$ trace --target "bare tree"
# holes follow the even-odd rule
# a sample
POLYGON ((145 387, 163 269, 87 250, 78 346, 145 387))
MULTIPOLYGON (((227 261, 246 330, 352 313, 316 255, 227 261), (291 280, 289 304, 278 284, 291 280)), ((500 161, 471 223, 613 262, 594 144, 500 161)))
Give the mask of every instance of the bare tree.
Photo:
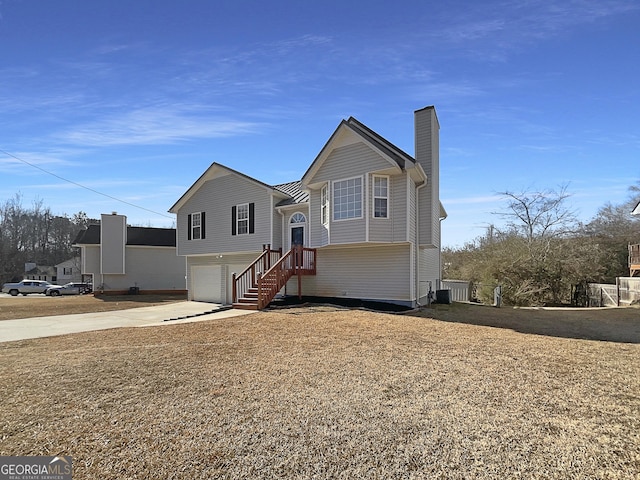
POLYGON ((517 193, 508 190, 500 193, 507 201, 506 211, 496 213, 507 220, 507 226, 512 229, 523 234, 530 243, 535 240, 565 235, 574 231, 576 223, 575 212, 565 206, 566 200, 571 196, 567 191, 567 185, 561 185, 558 190, 551 189, 536 191, 527 190, 517 193))

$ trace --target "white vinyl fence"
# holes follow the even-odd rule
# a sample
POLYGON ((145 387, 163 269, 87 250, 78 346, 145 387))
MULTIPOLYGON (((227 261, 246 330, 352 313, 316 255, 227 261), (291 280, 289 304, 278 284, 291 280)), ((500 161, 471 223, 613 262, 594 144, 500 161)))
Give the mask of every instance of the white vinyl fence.
POLYGON ((446 290, 450 290, 450 297, 451 301, 456 302, 467 302, 472 300, 473 294, 472 287, 472 283, 468 281, 458 280, 441 280, 441 288, 446 290))
POLYGON ((588 284, 588 289, 587 293, 589 299, 588 306, 592 307, 617 306, 628 306, 635 302, 640 302, 640 277, 620 277, 616 279, 616 284, 598 284, 592 283, 588 284))

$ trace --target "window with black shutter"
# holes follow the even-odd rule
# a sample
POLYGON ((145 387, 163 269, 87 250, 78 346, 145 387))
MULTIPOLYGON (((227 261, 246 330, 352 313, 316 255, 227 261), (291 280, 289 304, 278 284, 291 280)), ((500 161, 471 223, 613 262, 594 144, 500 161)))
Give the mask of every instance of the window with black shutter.
POLYGON ((255 203, 246 203, 244 204, 240 204, 232 207, 232 235, 236 235, 253 234, 255 231, 255 203))
POLYGON ((187 240, 197 240, 205 238, 205 212, 194 212, 196 213, 189 214, 187 220, 188 225, 187 230, 187 240))

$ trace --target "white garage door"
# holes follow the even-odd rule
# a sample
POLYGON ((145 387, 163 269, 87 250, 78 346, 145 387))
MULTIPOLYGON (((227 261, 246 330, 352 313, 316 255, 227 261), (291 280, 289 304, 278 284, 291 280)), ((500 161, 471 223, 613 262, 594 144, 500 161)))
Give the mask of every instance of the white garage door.
POLYGON ((225 303, 223 287, 223 266, 191 266, 191 278, 192 300, 217 303, 225 303))

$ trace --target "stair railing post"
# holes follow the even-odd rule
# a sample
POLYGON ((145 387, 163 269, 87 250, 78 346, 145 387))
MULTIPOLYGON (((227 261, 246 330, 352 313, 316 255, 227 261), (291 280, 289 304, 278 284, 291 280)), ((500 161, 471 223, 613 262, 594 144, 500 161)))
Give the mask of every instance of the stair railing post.
POLYGON ((301 283, 302 275, 302 267, 301 263, 303 260, 303 255, 302 257, 303 252, 302 245, 298 245, 296 248, 296 264, 297 278, 298 296, 300 301, 302 297, 302 293, 301 289, 302 287, 301 283))
POLYGON ((262 309, 262 273, 258 273, 257 275, 258 291, 258 299, 257 297, 258 305, 258 309, 262 309))
POLYGON ((236 303, 237 301, 237 293, 236 278, 236 274, 234 271, 232 274, 232 303, 236 303))

